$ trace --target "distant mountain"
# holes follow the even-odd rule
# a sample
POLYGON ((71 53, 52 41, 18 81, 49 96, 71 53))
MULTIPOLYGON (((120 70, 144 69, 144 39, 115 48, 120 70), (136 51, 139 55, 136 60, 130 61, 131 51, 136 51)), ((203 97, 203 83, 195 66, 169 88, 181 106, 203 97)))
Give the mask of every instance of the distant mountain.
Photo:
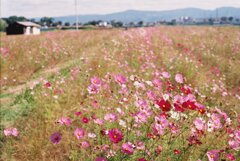
MULTIPOLYGON (((164 11, 146 11, 132 10, 128 10, 123 12, 119 12, 110 14, 100 15, 79 15, 79 22, 84 23, 85 23, 92 20, 99 20, 108 21, 113 20, 125 22, 125 23, 133 21, 139 21, 150 22, 162 20, 166 20, 177 19, 182 16, 188 16, 194 18, 205 18, 216 17, 216 16, 218 12, 218 17, 226 16, 227 17, 233 16, 234 17, 240 17, 240 8, 230 7, 224 7, 213 10, 207 10, 196 8, 189 8, 172 10, 164 11)), ((74 15, 71 16, 55 17, 54 16, 55 21, 60 21, 74 23, 76 19, 74 15)))

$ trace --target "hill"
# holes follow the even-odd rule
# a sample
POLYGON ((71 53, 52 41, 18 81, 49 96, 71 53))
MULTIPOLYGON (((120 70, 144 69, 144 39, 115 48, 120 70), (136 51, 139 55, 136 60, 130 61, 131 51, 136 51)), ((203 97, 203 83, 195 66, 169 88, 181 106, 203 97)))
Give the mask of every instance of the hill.
MULTIPOLYGON (((217 13, 219 17, 225 16, 228 17, 232 16, 235 17, 240 17, 240 8, 230 7, 224 7, 213 10, 207 10, 196 8, 189 8, 172 10, 164 11, 150 11, 130 10, 110 14, 100 15, 96 14, 90 15, 79 15, 79 20, 80 22, 85 23, 92 20, 99 20, 108 21, 113 20, 125 22, 125 23, 133 21, 141 21, 150 22, 162 20, 167 20, 176 19, 182 16, 189 16, 193 18, 203 18, 216 17, 217 13)), ((54 17, 55 21, 60 21, 73 23, 75 22, 75 18, 74 14, 69 16, 58 17, 54 17)))

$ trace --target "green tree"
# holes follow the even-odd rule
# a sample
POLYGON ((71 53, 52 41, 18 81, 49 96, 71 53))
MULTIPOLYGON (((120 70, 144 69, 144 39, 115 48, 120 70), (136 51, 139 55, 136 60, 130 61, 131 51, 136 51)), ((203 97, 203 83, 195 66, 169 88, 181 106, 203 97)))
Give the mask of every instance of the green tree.
POLYGON ((65 26, 70 26, 70 23, 69 22, 65 22, 64 25, 65 26))
POLYGON ((138 24, 138 26, 141 26, 139 27, 143 26, 144 22, 143 21, 139 21, 138 24))
POLYGON ((1 19, 0 20, 0 32, 2 32, 6 30, 6 28, 8 25, 5 20, 1 19))
POLYGON ((8 25, 11 24, 12 24, 17 21, 28 21, 28 19, 22 16, 18 17, 19 16, 11 16, 7 18, 4 18, 2 19, 6 21, 8 25))
POLYGON ((40 19, 40 24, 43 25, 52 26, 54 19, 55 18, 49 17, 44 17, 40 19))

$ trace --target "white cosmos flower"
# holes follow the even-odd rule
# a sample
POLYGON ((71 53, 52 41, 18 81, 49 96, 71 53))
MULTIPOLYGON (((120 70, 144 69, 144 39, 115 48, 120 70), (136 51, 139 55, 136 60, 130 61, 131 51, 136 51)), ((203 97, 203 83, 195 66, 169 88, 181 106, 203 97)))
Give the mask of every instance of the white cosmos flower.
POLYGON ((120 119, 119 121, 119 125, 125 127, 126 127, 126 122, 120 119))
POLYGON ((96 134, 94 133, 88 133, 88 137, 91 138, 95 138, 96 136, 96 134))

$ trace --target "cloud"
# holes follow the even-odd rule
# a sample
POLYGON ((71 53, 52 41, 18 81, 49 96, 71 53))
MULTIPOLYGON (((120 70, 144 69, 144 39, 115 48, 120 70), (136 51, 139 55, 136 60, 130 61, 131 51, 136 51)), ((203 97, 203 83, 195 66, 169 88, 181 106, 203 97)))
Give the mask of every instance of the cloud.
MULTIPOLYGON (((103 14, 116 12, 130 9, 147 10, 167 10, 180 8, 193 7, 197 7, 207 9, 212 9, 223 6, 227 6, 240 7, 240 1, 238 0, 179 0, 78 0, 78 8, 79 14, 103 14)), ((74 15, 74 6, 75 0, 1 0, 1 16, 3 17, 13 15, 23 16, 30 17, 55 16, 74 15)))

